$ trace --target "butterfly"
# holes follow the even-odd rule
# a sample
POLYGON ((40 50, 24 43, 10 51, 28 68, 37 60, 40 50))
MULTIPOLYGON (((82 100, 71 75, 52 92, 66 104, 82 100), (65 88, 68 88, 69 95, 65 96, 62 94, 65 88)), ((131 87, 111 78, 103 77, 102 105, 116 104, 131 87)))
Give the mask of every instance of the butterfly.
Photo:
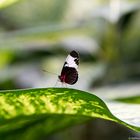
POLYGON ((67 57, 64 64, 62 69, 61 72, 61 73, 58 77, 60 81, 60 82, 65 83, 72 85, 76 83, 78 80, 78 71, 79 59, 79 55, 76 51, 72 50, 74 51, 71 51, 69 55, 67 57))

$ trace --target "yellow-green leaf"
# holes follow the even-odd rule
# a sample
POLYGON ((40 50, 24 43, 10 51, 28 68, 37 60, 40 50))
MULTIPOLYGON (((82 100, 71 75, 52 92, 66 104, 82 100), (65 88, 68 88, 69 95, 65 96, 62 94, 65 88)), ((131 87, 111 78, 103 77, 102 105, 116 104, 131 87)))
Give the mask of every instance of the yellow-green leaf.
POLYGON ((63 128, 78 124, 84 122, 93 118, 99 118, 116 122, 125 126, 135 131, 140 132, 140 127, 134 126, 127 123, 121 120, 116 117, 110 112, 108 108, 102 100, 96 96, 87 92, 82 91, 74 89, 62 88, 45 88, 41 89, 35 89, 17 90, 1 91, 0 94, 0 137, 7 140, 9 137, 14 140, 22 135, 21 139, 26 140, 30 139, 31 140, 38 140, 40 136, 44 135, 48 135, 57 131, 59 131, 63 128), (31 136, 34 132, 35 136, 31 136))

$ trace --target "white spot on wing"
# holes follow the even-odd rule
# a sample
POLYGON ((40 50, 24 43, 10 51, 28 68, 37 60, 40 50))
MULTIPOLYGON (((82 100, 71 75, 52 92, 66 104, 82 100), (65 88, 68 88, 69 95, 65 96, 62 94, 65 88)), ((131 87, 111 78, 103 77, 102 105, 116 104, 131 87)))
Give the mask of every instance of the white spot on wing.
POLYGON ((77 69, 78 67, 78 66, 75 62, 74 60, 77 58, 75 58, 70 55, 68 55, 66 59, 67 64, 65 64, 65 66, 72 67, 77 69))

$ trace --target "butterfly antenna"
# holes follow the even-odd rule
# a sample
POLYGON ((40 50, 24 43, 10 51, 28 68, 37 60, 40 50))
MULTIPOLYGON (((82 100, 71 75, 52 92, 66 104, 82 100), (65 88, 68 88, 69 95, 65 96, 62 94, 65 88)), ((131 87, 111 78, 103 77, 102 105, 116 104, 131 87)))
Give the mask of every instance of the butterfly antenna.
POLYGON ((59 74, 55 73, 45 70, 41 70, 44 72, 50 73, 58 76, 58 75, 59 74))

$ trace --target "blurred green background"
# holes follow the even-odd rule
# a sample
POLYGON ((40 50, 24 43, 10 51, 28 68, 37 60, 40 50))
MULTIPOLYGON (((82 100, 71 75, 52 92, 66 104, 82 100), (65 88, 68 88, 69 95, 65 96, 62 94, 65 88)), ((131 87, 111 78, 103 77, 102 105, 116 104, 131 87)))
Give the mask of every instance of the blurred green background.
MULTIPOLYGON (((57 76, 50 73, 49 72, 60 74, 60 72, 66 57, 71 50, 75 50, 79 52, 80 56, 79 76, 79 80, 75 85, 67 87, 91 91, 95 93, 103 99, 111 94, 116 97, 121 94, 119 91, 123 89, 124 96, 140 94, 140 4, 139 0, 51 0, 40 0, 1 0, 0 3, 0 90, 26 88, 53 87, 57 80, 57 76), (44 74, 43 70, 50 71, 45 73, 44 74)), ((139 135, 127 129, 113 123, 101 120, 96 120, 83 125, 77 126, 54 135, 46 139, 53 140, 67 140, 71 139, 76 140, 116 140, 127 140, 129 136, 137 136, 139 135)), ((61 83, 57 83, 57 87, 62 87, 61 83)))

